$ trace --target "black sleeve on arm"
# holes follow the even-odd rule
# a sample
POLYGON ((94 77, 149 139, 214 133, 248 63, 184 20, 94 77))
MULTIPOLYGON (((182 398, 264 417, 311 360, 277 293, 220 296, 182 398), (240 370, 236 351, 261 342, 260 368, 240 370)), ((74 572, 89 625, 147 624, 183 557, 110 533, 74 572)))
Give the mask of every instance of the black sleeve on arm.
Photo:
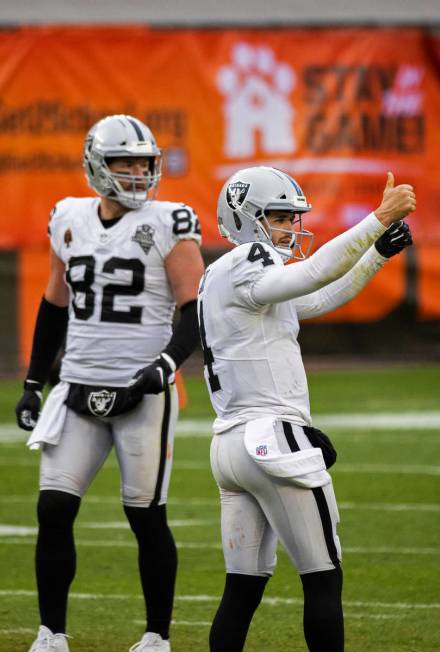
POLYGON ((68 319, 68 308, 56 306, 48 301, 43 297, 39 309, 34 332, 31 359, 29 369, 27 374, 27 378, 45 384, 50 370, 64 339, 67 327, 68 319))
POLYGON ((178 368, 194 350, 199 342, 199 332, 197 314, 197 300, 193 300, 184 304, 180 309, 180 319, 167 346, 163 352, 169 355, 175 362, 178 368))

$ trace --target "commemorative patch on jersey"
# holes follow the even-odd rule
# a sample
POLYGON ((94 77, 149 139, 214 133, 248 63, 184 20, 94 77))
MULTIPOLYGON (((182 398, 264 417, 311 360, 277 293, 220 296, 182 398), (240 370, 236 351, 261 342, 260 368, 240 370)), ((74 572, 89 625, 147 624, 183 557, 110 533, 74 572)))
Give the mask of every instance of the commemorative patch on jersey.
POLYGON ((89 409, 91 413, 97 416, 107 416, 110 412, 114 404, 117 395, 116 391, 109 391, 104 389, 99 391, 94 392, 90 392, 87 401, 89 409))
POLYGON ((141 247, 145 254, 149 252, 154 243, 154 230, 149 224, 138 225, 135 234, 132 238, 132 241, 137 242, 141 247))
POLYGON ((235 210, 242 205, 247 195, 248 191, 250 187, 250 184, 242 182, 237 181, 228 185, 226 194, 227 202, 229 206, 232 210, 235 210))

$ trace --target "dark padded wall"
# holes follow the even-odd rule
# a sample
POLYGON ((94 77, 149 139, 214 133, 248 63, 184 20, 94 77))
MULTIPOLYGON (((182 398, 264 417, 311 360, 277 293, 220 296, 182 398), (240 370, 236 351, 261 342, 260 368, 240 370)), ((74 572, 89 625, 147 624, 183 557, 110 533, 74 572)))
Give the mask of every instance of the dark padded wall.
POLYGON ((17 253, 14 251, 0 251, 0 359, 0 374, 4 376, 16 373, 18 366, 18 335, 17 312, 17 253))

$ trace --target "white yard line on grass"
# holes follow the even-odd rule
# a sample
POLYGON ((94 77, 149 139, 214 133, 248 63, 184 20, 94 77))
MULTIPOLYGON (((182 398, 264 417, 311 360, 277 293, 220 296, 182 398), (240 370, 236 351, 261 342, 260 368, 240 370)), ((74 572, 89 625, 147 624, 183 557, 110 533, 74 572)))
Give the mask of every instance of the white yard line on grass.
POLYGON ((440 555, 440 548, 432 547, 396 547, 386 546, 368 547, 344 546, 342 550, 343 554, 388 554, 411 555, 440 555))
POLYGON ((440 512, 440 504, 410 503, 374 503, 352 502, 339 502, 338 506, 340 510, 369 511, 382 511, 389 512, 387 511, 410 512, 440 512))
MULTIPOLYGON (((440 609, 440 603, 414 603, 392 602, 356 601, 344 600, 344 606, 351 608, 391 609, 408 610, 418 609, 421 610, 436 610, 440 609)), ((72 599, 87 600, 126 600, 141 599, 141 595, 137 594, 120 594, 84 593, 72 592, 68 594, 72 599)), ((221 596, 204 595, 199 595, 177 595, 175 600, 179 602, 194 603, 203 603, 218 602, 221 596)), ((268 606, 289 605, 303 605, 302 599, 296 598, 264 597, 262 602, 268 606)), ((0 590, 0 597, 34 597, 37 595, 36 591, 22 590, 0 590)))
MULTIPOLYGON (((397 503, 367 502, 339 502, 338 506, 340 510, 371 511, 434 512, 440 512, 440 504, 430 503, 397 503)), ((219 501, 215 499, 191 497, 185 498, 172 497, 168 501, 168 505, 185 506, 196 506, 205 507, 219 506, 219 501)), ((112 505, 121 505, 121 500, 117 497, 90 495, 86 495, 83 500, 84 504, 99 505, 105 504, 112 505)), ((19 503, 28 504, 33 502, 38 494, 19 495, 6 495, 0 496, 0 503, 4 503, 8 504, 19 503)))
MULTIPOLYGON (((440 466, 417 464, 350 464, 338 463, 334 468, 335 473, 369 474, 413 475, 440 476, 440 466)), ((0 466, 5 467, 37 467, 40 459, 34 454, 30 454, 29 457, 7 457, 0 460, 0 466)), ((210 471, 208 458, 204 463, 196 462, 189 460, 181 460, 174 462, 173 466, 174 470, 185 471, 210 471)), ((114 469, 118 468, 117 460, 109 459, 105 464, 104 470, 114 469)))
MULTIPOLYGON (((313 419, 320 428, 345 429, 399 429, 403 430, 422 429, 440 429, 440 411, 412 411, 410 412, 382 412, 339 414, 314 414, 313 419)), ((177 435, 183 437, 212 435, 212 421, 206 420, 189 420, 181 419, 177 425, 177 435)))
POLYGON ((414 412, 382 412, 343 414, 317 414, 313 415, 314 420, 320 428, 349 429, 401 429, 405 430, 412 429, 440 429, 440 411, 416 411, 414 412))
MULTIPOLYGON (((397 503, 367 502, 338 502, 339 510, 399 512, 440 512, 440 504, 426 503, 397 503)), ((219 501, 216 499, 192 497, 184 498, 171 497, 168 501, 168 505, 184 506, 187 507, 191 506, 206 507, 219 506, 219 501)), ((0 496, 0 503, 9 504, 33 504, 37 497, 37 493, 33 494, 17 495, 4 495, 0 496)), ((98 505, 121 505, 121 501, 118 497, 90 495, 87 494, 83 500, 83 504, 98 505)))
MULTIPOLYGON (((403 612, 396 614, 373 614, 364 612, 360 613, 351 613, 344 609, 344 619, 375 620, 401 620, 407 617, 403 612)), ((174 626, 202 626, 211 627, 212 623, 211 621, 173 621, 170 623, 174 626)), ((141 625, 145 625, 145 621, 135 620, 134 619, 133 624, 141 625)), ((300 608, 301 604, 298 604, 298 608, 300 608)))
MULTIPOLYGON (((430 547, 404 547, 382 546, 369 547, 361 546, 345 546, 342 553, 349 554, 379 554, 420 555, 433 556, 440 555, 440 548, 430 547)), ((35 542, 35 537, 37 533, 37 528, 6 525, 0 525, 0 545, 15 545, 19 544, 28 545, 33 545, 35 542)), ((110 547, 133 548, 137 545, 134 541, 114 540, 87 540, 77 539, 75 545, 86 547, 110 547)), ((188 542, 176 542, 177 547, 182 550, 186 549, 191 550, 221 550, 221 544, 210 542, 188 542)), ((283 552, 282 547, 278 551, 283 552)))
MULTIPOLYGON (((212 506, 220 503, 217 499, 190 497, 188 499, 180 498, 169 498, 167 505, 192 506, 212 506)), ((37 492, 30 494, 26 494, 0 495, 0 503, 14 503, 33 504, 37 496, 37 492)), ((102 496, 85 494, 87 495, 83 499, 83 504, 95 504, 100 505, 104 504, 113 505, 121 505, 121 501, 119 497, 115 496, 102 496)))
MULTIPOLYGON (((412 411, 410 412, 382 412, 339 414, 314 414, 314 420, 320 428, 341 429, 355 430, 360 429, 372 430, 377 429, 397 429, 401 430, 440 429, 440 411, 412 411)), ((181 419, 177 425, 177 436, 184 437, 209 437, 212 433, 212 420, 189 420, 181 419)), ((11 443, 19 441, 26 441, 28 434, 22 431, 13 423, 0 424, 0 443, 11 443)))
POLYGON ((27 628, 16 628, 12 629, 0 629, 0 635, 13 635, 18 634, 16 635, 27 634, 35 634, 35 629, 27 628))
POLYGON ((334 467, 335 473, 372 474, 384 474, 415 475, 421 475, 436 476, 440 475, 440 466, 435 466, 419 464, 361 464, 350 464, 340 463, 334 467))
POLYGON ((17 526, 5 524, 0 524, 0 537, 18 536, 21 537, 33 536, 36 535, 38 531, 36 527, 21 526, 17 526))
MULTIPOLYGON (((393 615, 387 614, 352 613, 345 611, 344 616, 345 619, 388 620, 399 620, 407 616, 403 613, 393 615)), ((211 627, 212 623, 211 621, 202 621, 172 620, 170 624, 174 627, 211 627)), ((28 628, 17 628, 15 629, 0 629, 0 635, 10 635, 33 634, 35 630, 28 628)), ((133 620, 132 624, 144 626, 146 622, 143 620, 133 620)))
MULTIPOLYGON (((103 530, 131 530, 128 521, 114 521, 104 522, 80 522, 76 524, 76 529, 103 530)), ((36 527, 20 526, 9 525, 0 523, 0 536, 29 536, 34 535, 38 532, 36 527)), ((197 527, 209 525, 213 525, 218 523, 218 519, 169 519, 168 522, 171 527, 197 527)))
MULTIPOLYGON (((76 528, 81 529, 118 529, 129 530, 130 527, 127 521, 111 521, 109 522, 79 522, 76 524, 76 528)), ((168 524, 172 527, 193 527, 217 524, 219 519, 168 519, 168 524)), ((0 535, 1 533, 1 524, 0 526, 0 535)))
MULTIPOLYGON (((404 613, 394 615, 388 614, 351 613, 346 611, 344 611, 344 619, 379 620, 400 620, 407 617, 404 613)), ((211 627, 212 623, 211 621, 202 621, 172 620, 170 624, 174 627, 211 627)), ((15 629, 0 629, 0 635, 12 635, 33 634, 35 630, 28 628, 17 628, 15 629)), ((133 620, 132 624, 144 626, 146 621, 138 620, 133 620)))
MULTIPOLYGON (((411 475, 436 476, 440 476, 440 466, 417 464, 350 464, 338 463, 334 468, 334 473, 364 474, 411 475)), ((8 457, 0 460, 0 466, 5 467, 38 467, 39 459, 35 454, 30 454, 29 457, 8 457)), ((190 460, 181 460, 174 462, 173 466, 174 470, 181 471, 210 471, 209 462, 207 458, 206 463, 195 462, 190 460)), ((111 459, 105 463, 104 469, 115 469, 119 467, 115 460, 111 459)))
MULTIPOLYGON (((177 626, 211 626, 212 623, 209 621, 192 621, 180 620, 178 621, 172 620, 170 625, 177 626)), ((133 620, 132 623, 134 624, 141 625, 145 626, 145 620, 133 620)))

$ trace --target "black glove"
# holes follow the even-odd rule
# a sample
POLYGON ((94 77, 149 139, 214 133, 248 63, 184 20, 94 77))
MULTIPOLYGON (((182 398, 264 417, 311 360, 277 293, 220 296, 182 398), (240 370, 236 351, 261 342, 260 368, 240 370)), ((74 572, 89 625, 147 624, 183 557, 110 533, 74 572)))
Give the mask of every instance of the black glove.
POLYGON ((375 246, 378 252, 384 257, 389 258, 401 252, 404 248, 413 244, 410 228, 404 221, 400 221, 390 226, 375 242, 375 246))
POLYGON ((173 383, 175 379, 175 375, 176 365, 170 356, 166 354, 161 354, 152 364, 142 369, 138 370, 128 385, 130 392, 135 394, 139 392, 143 394, 157 394, 163 391, 167 385, 173 383))
POLYGON ((24 383, 24 392, 16 407, 16 411, 17 423, 20 428, 27 431, 32 431, 36 424, 39 416, 42 400, 42 394, 43 384, 37 381, 27 380, 24 383))

